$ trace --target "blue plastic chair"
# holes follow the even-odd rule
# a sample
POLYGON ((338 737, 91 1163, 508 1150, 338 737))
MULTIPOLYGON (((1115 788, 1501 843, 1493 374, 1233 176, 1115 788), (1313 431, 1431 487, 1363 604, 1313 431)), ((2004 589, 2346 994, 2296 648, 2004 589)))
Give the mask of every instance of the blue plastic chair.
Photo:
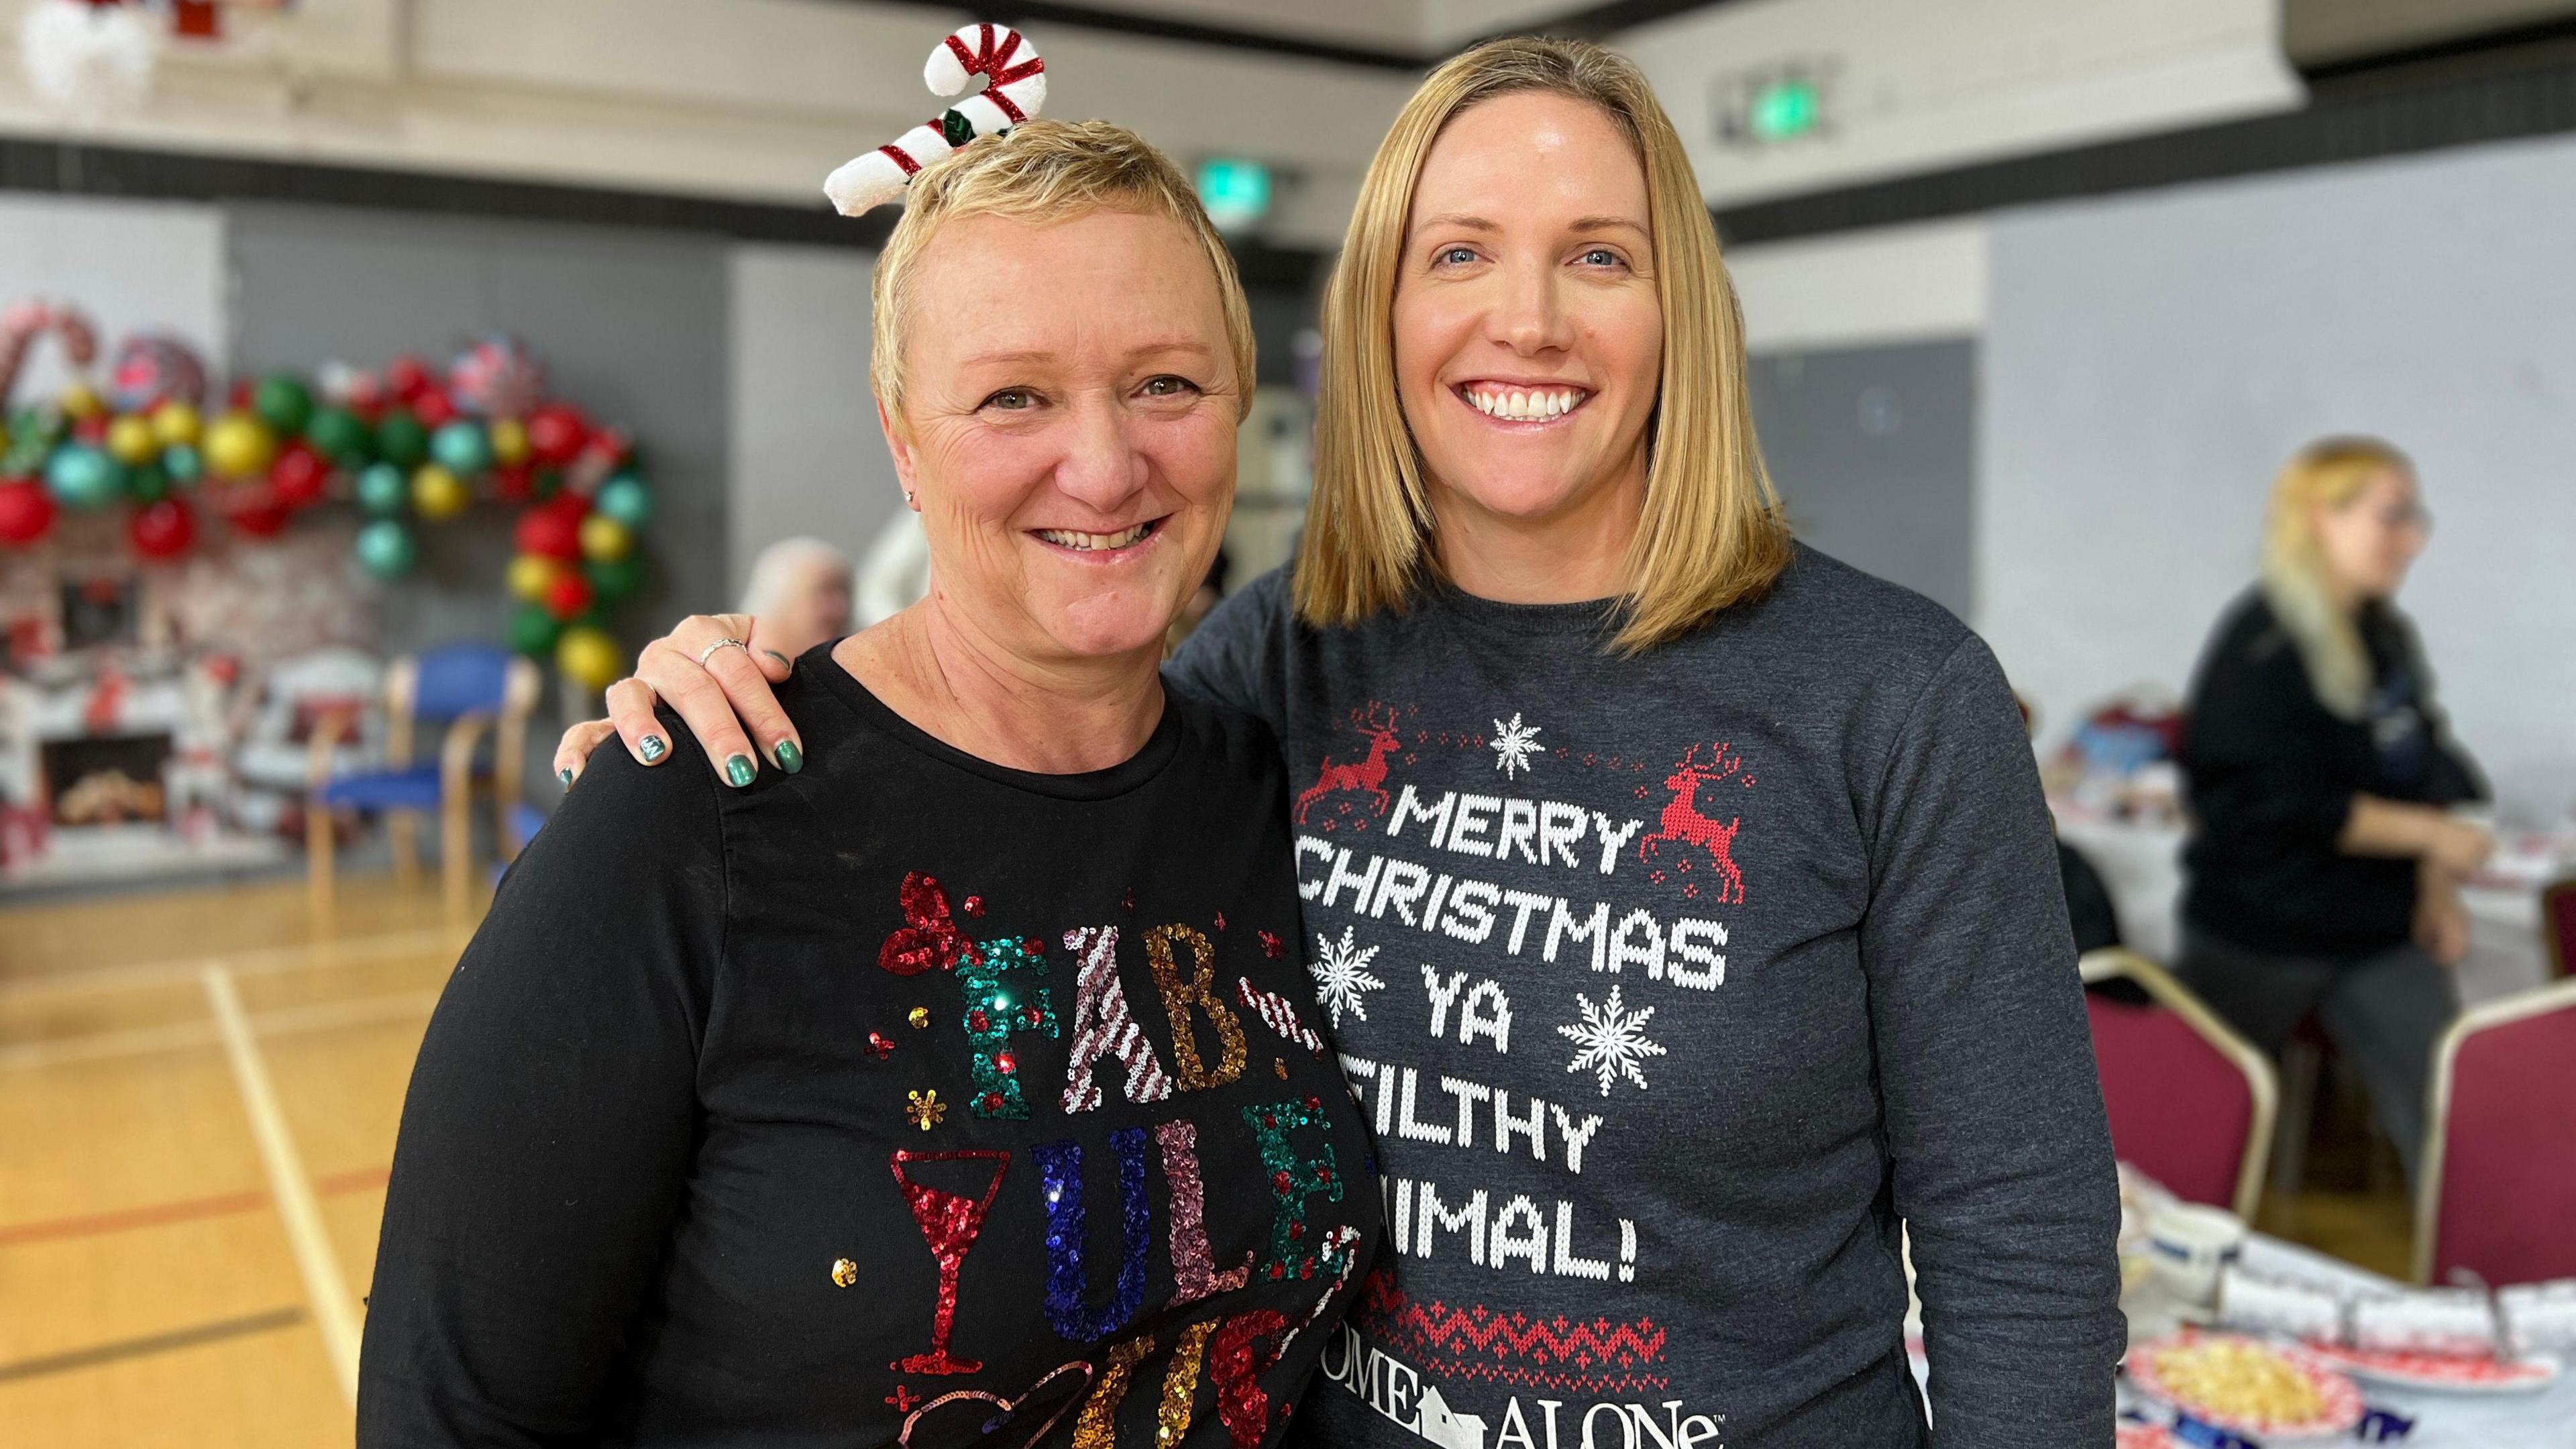
POLYGON ((328 928, 333 912, 335 864, 331 814, 338 809, 379 812, 387 818, 398 880, 408 886, 418 875, 416 830, 419 818, 435 810, 442 819, 441 855, 446 911, 451 922, 462 923, 470 911, 471 850, 470 809, 478 744, 486 730, 493 732, 493 762, 488 774, 495 800, 497 839, 505 859, 522 844, 517 806, 527 723, 539 695, 540 679, 534 664, 492 644, 460 641, 399 659, 386 674, 386 762, 380 769, 335 775, 331 767, 332 749, 356 723, 346 712, 327 717, 314 728, 308 759, 308 794, 305 829, 312 906, 317 925, 328 928), (413 762, 415 724, 446 724, 437 761, 413 762))

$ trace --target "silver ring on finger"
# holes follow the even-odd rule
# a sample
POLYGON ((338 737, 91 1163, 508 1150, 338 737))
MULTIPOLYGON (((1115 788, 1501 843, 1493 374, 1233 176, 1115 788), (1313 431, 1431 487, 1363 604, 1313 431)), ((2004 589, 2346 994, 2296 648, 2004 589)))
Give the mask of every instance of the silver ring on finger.
POLYGON ((714 653, 728 647, 743 649, 748 655, 749 647, 746 641, 736 638, 728 637, 717 640, 706 648, 697 658, 700 668, 704 669, 714 653))

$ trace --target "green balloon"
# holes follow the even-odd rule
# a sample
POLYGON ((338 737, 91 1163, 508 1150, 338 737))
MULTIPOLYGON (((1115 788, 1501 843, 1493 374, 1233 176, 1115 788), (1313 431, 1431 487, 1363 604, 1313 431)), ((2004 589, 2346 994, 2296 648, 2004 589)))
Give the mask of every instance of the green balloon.
POLYGON ((442 425, 433 436, 430 443, 431 454, 439 463, 460 476, 469 478, 484 472, 493 462, 488 434, 481 422, 465 419, 457 419, 442 425))
POLYGON ((203 476, 203 465, 201 457, 194 445, 178 444, 165 449, 161 458, 161 464, 172 481, 179 484, 193 484, 203 476))
POLYGON ((367 513, 391 517, 402 512, 408 500, 410 490, 403 470, 392 463, 378 462, 365 467, 357 477, 355 490, 358 501, 367 513))
POLYGON ((650 489, 641 478, 630 472, 621 472, 612 476, 601 485, 594 499, 594 509, 633 530, 641 530, 650 523, 653 515, 653 499, 650 489))
POLYGON ((382 458, 407 470, 418 466, 428 457, 429 435, 416 416, 407 410, 396 408, 390 410, 379 420, 375 432, 376 449, 382 458))
POLYGON ((43 470, 50 454, 64 434, 61 417, 28 408, 8 418, 6 430, 9 441, 5 454, 0 456, 0 475, 15 477, 34 474, 43 470))
POLYGON ((417 561, 417 545, 409 529, 400 522, 392 519, 381 519, 365 524, 357 536, 356 551, 360 564, 379 578, 392 579, 408 572, 417 561))
POLYGON ((156 501, 167 495, 171 486, 170 475, 161 464, 148 462, 131 467, 127 476, 128 489, 137 500, 148 503, 156 501))
POLYGON ((305 436, 314 449, 336 465, 356 468, 366 463, 372 454, 374 441, 372 431, 364 421, 351 411, 336 407, 325 407, 314 412, 306 427, 305 436))
POLYGON ((543 658, 551 654, 564 627, 539 605, 529 604, 520 608, 512 617, 507 628, 507 642, 513 651, 533 657, 543 658))
POLYGON ((300 380, 289 374, 277 373, 261 379, 253 394, 253 410, 281 434, 291 436, 302 433, 313 414, 313 400, 310 392, 300 380))
POLYGON ((124 489, 124 469, 104 450, 85 444, 73 444, 56 450, 46 466, 46 484, 56 499, 68 507, 87 509, 110 505, 124 489))
POLYGON ((630 551, 625 557, 612 560, 591 560, 585 567, 585 573, 591 584, 596 598, 605 603, 614 603, 634 593, 643 580, 645 569, 642 553, 630 551))

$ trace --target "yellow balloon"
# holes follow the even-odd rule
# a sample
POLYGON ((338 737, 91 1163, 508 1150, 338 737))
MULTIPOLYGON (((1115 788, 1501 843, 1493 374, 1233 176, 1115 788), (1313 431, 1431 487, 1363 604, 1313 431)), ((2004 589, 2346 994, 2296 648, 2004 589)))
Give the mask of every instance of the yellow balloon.
POLYGON ((559 639, 556 650, 556 663, 565 675, 589 690, 603 690, 624 672, 624 657, 616 642, 602 630, 587 625, 566 629, 559 639))
POLYGON ((63 414, 74 419, 85 419, 105 412, 105 404, 96 390, 84 381, 76 380, 65 387, 59 398, 59 405, 63 414))
POLYGON ((624 524, 603 514, 593 513, 581 520, 578 534, 580 547, 586 557, 599 562, 613 562, 624 558, 632 548, 632 534, 624 524))
POLYGON ((198 442, 203 427, 197 407, 183 401, 172 400, 163 403, 149 415, 154 435, 163 447, 192 445, 198 442))
POLYGON ((466 485, 455 473, 443 466, 434 463, 421 466, 412 477, 412 492, 415 509, 424 519, 441 520, 453 517, 466 509, 472 499, 466 485))
POLYGON ((273 432, 265 421, 247 412, 230 412, 217 419, 205 432, 204 462, 218 477, 247 478, 263 473, 275 456, 277 443, 273 432))
POLYGON ((496 463, 503 466, 514 466, 526 462, 530 455, 530 445, 525 424, 515 419, 501 419, 492 423, 489 432, 491 451, 496 463))
POLYGON ((109 424, 105 439, 107 451, 120 462, 132 466, 150 461, 158 455, 162 446, 157 439, 151 423, 142 415, 129 414, 116 417, 109 424))
POLYGON ((506 570, 507 586, 512 595, 526 602, 541 603, 564 567, 560 561, 535 554, 519 554, 512 559, 506 570))

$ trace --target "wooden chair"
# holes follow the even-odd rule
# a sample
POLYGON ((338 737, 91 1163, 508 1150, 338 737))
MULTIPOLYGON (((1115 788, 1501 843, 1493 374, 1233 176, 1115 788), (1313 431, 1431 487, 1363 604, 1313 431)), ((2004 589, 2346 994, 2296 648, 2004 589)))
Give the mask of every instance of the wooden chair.
POLYGON ((2567 1068, 2576 1055, 2576 981, 2562 981, 2467 1010, 2452 1024, 2437 1047, 2417 1205, 2414 1278, 2425 1285, 2464 1272, 2490 1288, 2576 1275, 2576 1149, 2576 1078, 2567 1068))
POLYGON ((312 914, 317 930, 329 930, 334 916, 335 858, 330 812, 342 807, 381 812, 386 818, 398 879, 406 885, 418 880, 417 827, 420 817, 435 810, 441 818, 442 883, 449 923, 463 925, 471 910, 471 805, 476 753, 486 731, 493 735, 492 785, 499 849, 506 860, 520 846, 518 801, 528 720, 540 695, 541 679, 534 664, 494 646, 460 642, 399 659, 388 671, 385 765, 378 770, 333 775, 332 748, 356 723, 354 713, 338 710, 315 725, 308 751, 308 789, 305 830, 312 914), (415 725, 446 722, 437 762, 414 764, 415 725))
POLYGON ((2277 1087, 2269 1060, 2163 968, 2129 950, 2108 947, 2081 956, 2078 969, 2087 985, 2120 979, 2135 983, 2150 998, 2143 1007, 2087 992, 2086 1003, 2116 1153, 2184 1199, 2225 1207, 2251 1221, 2259 1202, 2277 1109, 2277 1087))

